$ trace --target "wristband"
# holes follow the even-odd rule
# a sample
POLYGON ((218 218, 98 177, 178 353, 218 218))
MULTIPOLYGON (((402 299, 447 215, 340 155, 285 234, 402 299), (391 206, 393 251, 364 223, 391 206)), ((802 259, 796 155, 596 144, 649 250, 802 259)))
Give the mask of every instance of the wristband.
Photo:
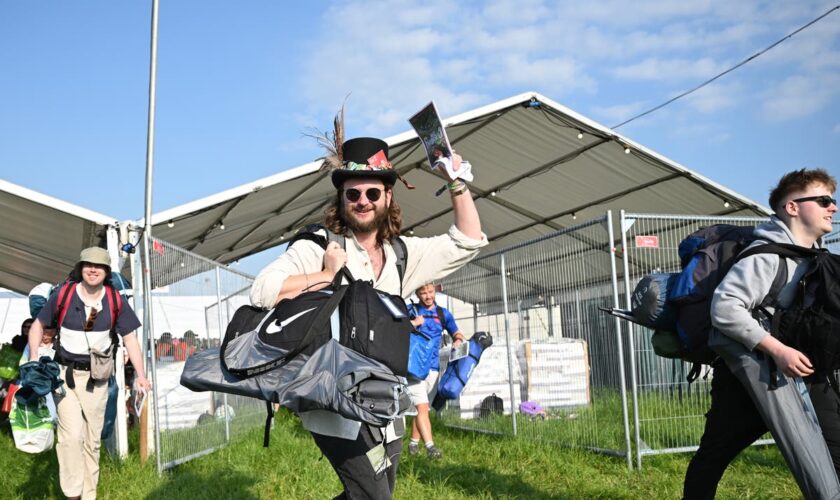
POLYGON ((467 186, 465 182, 459 179, 457 179, 447 184, 447 188, 449 189, 450 193, 453 197, 460 195, 467 191, 467 186))

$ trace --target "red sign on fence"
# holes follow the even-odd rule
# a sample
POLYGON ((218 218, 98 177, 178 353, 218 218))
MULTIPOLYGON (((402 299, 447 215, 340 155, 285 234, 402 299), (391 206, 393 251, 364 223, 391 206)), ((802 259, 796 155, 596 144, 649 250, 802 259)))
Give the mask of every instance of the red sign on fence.
POLYGON ((635 238, 635 244, 637 248, 659 248, 659 243, 658 236, 652 235, 648 236, 638 235, 635 238))

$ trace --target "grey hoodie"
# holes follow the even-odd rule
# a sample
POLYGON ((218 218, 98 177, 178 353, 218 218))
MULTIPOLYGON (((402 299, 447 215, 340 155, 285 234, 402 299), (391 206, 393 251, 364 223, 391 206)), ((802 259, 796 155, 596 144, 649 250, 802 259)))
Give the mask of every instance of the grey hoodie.
MULTIPOLYGON (((769 333, 758 319, 753 316, 752 312, 765 298, 769 293, 781 261, 779 256, 772 254, 759 254, 739 260, 727 274, 714 293, 711 306, 711 318, 714 328, 709 337, 709 346, 716 352, 734 354, 738 351, 752 351, 761 340, 769 333)), ((789 229, 779 218, 772 216, 770 221, 757 227, 754 234, 760 239, 750 246, 769 242, 798 244, 789 229)), ((796 291, 796 284, 807 269, 807 261, 800 259, 785 259, 787 266, 787 283, 781 290, 777 298, 780 305, 786 307, 793 301, 796 291)))

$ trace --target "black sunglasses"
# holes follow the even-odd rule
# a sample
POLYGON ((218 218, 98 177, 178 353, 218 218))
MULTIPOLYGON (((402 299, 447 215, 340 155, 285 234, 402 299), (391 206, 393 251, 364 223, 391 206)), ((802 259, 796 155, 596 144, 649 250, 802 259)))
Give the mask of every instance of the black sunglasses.
POLYGON ((85 323, 83 329, 84 332, 89 332, 93 330, 94 323, 97 317, 98 312, 95 308, 91 308, 91 310, 86 322, 85 323))
MULTIPOLYGON (((352 188, 345 190, 344 194, 347 200, 354 203, 358 201, 361 197, 362 192, 359 189, 352 188)), ((364 192, 366 197, 369 201, 374 202, 378 201, 382 194, 382 189, 376 188, 369 188, 364 192)))
POLYGON ((815 201, 819 206, 823 208, 827 208, 833 204, 836 205, 837 203, 836 199, 831 197, 827 195, 822 195, 820 196, 813 196, 794 199, 792 201, 796 202, 815 201))

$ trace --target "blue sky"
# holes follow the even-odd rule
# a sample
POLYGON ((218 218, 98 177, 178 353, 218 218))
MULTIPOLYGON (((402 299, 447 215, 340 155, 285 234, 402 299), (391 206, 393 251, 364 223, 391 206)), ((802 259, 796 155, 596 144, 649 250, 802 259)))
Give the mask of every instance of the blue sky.
MULTIPOLYGON (((385 136, 408 130, 407 117, 433 98, 445 117, 533 89, 610 127, 713 76, 837 5, 837 1, 650 1, 552 2, 523 0, 475 2, 411 1, 306 2, 162 0, 160 5, 154 205, 155 213, 304 163, 321 155, 313 140, 302 135, 310 127, 326 129, 347 93, 347 136, 370 134, 385 136)), ((4 0, 0 3, 0 178, 121 219, 139 218, 143 212, 149 49, 150 2, 76 2, 4 0)), ((778 176, 794 168, 822 166, 840 178, 840 10, 759 58, 686 99, 618 130, 630 138, 761 203, 778 176)))

